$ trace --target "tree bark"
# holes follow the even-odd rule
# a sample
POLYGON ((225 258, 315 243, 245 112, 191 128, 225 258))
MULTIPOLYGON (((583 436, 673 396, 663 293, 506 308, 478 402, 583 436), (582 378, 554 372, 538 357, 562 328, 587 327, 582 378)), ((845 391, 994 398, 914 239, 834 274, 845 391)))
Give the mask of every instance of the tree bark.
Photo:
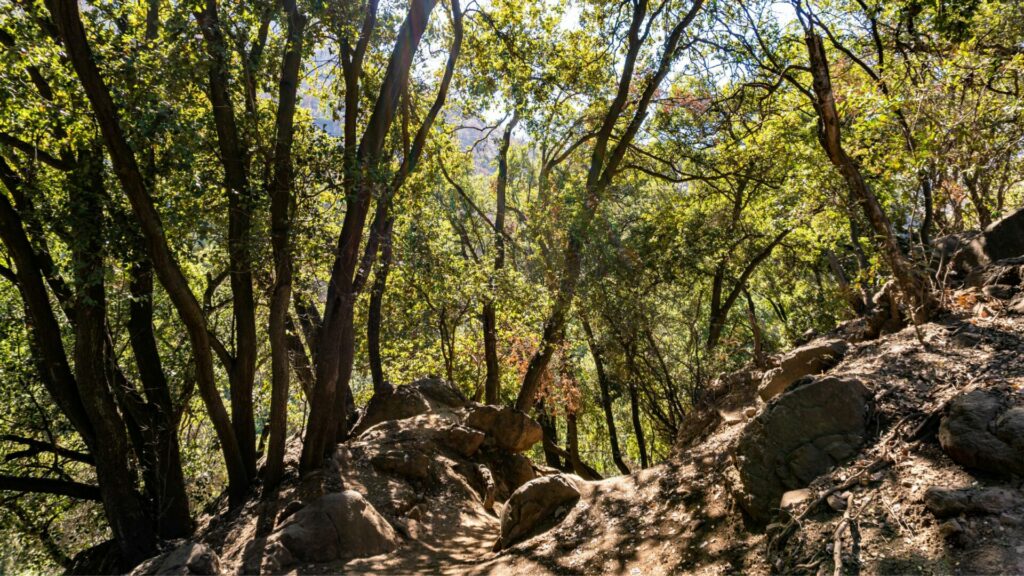
POLYGON ((573 472, 580 476, 586 480, 601 480, 602 476, 594 469, 582 461, 579 453, 578 430, 577 417, 576 413, 572 412, 566 415, 567 427, 567 443, 569 459, 573 472))
POLYGON ((142 461, 146 491, 152 503, 157 532, 161 538, 169 539, 185 537, 192 532, 192 522, 181 461, 178 437, 178 413, 172 401, 169 387, 164 374, 153 329, 153 307, 152 302, 153 282, 151 265, 145 255, 139 254, 139 260, 131 265, 131 278, 129 287, 132 298, 129 304, 128 335, 149 409, 149 435, 152 439, 151 445, 146 447, 142 461))
POLYGON ((249 249, 253 205, 255 201, 247 173, 248 152, 240 139, 230 94, 227 57, 229 53, 221 28, 216 0, 206 0, 205 11, 200 14, 200 24, 207 43, 210 60, 209 93, 218 138, 219 150, 225 173, 225 186, 228 203, 228 251, 233 314, 235 321, 236 342, 234 358, 225 368, 229 374, 231 403, 231 420, 240 449, 240 454, 250 478, 255 478, 256 470, 255 429, 253 395, 257 350, 257 340, 251 257, 249 249))
POLYGON ((631 383, 628 387, 632 422, 635 437, 639 452, 641 463, 641 468, 647 468, 649 463, 644 432, 642 425, 637 387, 635 383, 631 383))
POLYGON ((85 152, 73 179, 71 188, 73 212, 70 219, 73 238, 72 255, 74 261, 75 307, 76 314, 74 348, 75 375, 85 410, 99 440, 91 450, 96 463, 96 473, 108 523, 121 551, 124 565, 132 566, 156 552, 157 537, 152 523, 135 488, 135 474, 129 459, 129 446, 125 426, 109 387, 104 362, 97 360, 106 357, 106 306, 103 256, 102 165, 99 155, 85 152))
POLYGON ((380 261, 379 266, 375 272, 374 282, 371 289, 368 315, 367 338, 368 354, 374 393, 386 392, 390 387, 385 378, 382 361, 381 349, 382 304, 392 257, 392 237, 394 220, 390 218, 386 223, 384 232, 380 240, 381 246, 380 261))

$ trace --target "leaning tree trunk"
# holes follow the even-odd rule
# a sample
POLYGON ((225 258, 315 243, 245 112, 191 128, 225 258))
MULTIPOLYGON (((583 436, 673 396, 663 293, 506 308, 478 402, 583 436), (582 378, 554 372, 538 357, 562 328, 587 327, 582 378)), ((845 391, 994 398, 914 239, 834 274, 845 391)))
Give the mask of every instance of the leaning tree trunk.
POLYGON ((891 224, 880 203, 867 184, 857 162, 846 153, 841 142, 840 121, 831 84, 830 73, 823 42, 821 36, 809 30, 805 36, 809 57, 815 96, 815 108, 819 118, 819 140, 831 162, 839 170, 851 192, 860 204, 875 233, 879 247, 891 270, 908 308, 912 321, 917 324, 927 321, 932 304, 924 279, 915 271, 898 244, 891 224))

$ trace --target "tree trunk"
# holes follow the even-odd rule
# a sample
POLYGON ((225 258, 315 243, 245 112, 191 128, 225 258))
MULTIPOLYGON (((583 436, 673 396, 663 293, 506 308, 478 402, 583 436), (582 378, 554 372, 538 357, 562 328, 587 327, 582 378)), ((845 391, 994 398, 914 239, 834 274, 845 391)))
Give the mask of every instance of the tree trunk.
POLYGON ((123 567, 131 567, 156 552, 156 534, 135 487, 136 476, 129 459, 129 446, 125 426, 109 387, 103 359, 106 354, 106 315, 103 253, 102 164, 98 155, 84 153, 71 188, 73 212, 70 219, 74 242, 72 246, 75 275, 75 374, 84 407, 99 440, 91 450, 95 461, 96 473, 107 519, 122 555, 123 567))
POLYGON ((594 469, 581 460, 579 452, 577 417, 576 413, 570 413, 566 415, 567 425, 567 443, 569 459, 573 472, 580 476, 585 480, 601 480, 602 476, 594 469))
POLYGON ((763 348, 763 337, 761 328, 757 318, 755 305, 749 292, 745 286, 743 292, 746 300, 748 321, 750 325, 752 334, 754 349, 753 354, 755 366, 759 368, 764 368, 765 364, 765 356, 763 348))
POLYGON ((641 461, 641 468, 647 468, 649 464, 645 438, 641 420, 638 393, 635 383, 630 383, 628 390, 630 398, 630 404, 632 423, 641 461))
POLYGON ((374 181, 386 137, 392 124, 400 96, 407 86, 412 59, 437 0, 413 0, 406 19, 400 29, 376 103, 355 155, 357 182, 353 184, 339 239, 329 285, 317 357, 317 381, 306 431, 300 468, 305 473, 318 469, 337 437, 338 425, 337 396, 348 384, 346 380, 339 385, 339 378, 344 372, 343 356, 352 354, 354 296, 352 289, 362 235, 372 193, 380 184, 374 181))
POLYGON ((505 129, 498 155, 499 164, 495 188, 496 192, 496 209, 494 221, 494 235, 495 257, 490 284, 490 293, 484 304, 482 312, 486 368, 485 393, 485 403, 493 405, 498 404, 500 397, 500 368, 497 350, 496 304, 496 280, 505 264, 505 235, 506 195, 508 180, 508 152, 510 147, 511 135, 519 120, 516 112, 505 129))
POLYGON ((542 401, 537 404, 537 420, 542 429, 542 436, 544 440, 542 446, 545 458, 545 463, 549 466, 559 470, 565 470, 565 466, 562 462, 560 455, 550 447, 557 444, 558 438, 557 423, 555 417, 546 411, 542 401))
POLYGON ((368 315, 367 338, 368 353, 374 392, 375 394, 388 391, 390 387, 385 378, 380 347, 381 342, 382 304, 392 257, 392 247, 393 218, 389 218, 385 226, 384 232, 380 241, 381 249, 379 266, 375 272, 374 282, 371 289, 368 315))
POLYGON ((539 390, 542 376, 554 353, 564 339, 566 320, 574 298, 582 267, 582 251, 592 223, 605 192, 611 183, 627 150, 644 121, 651 101, 671 67, 681 35, 693 20, 703 4, 703 0, 695 0, 685 15, 676 23, 665 37, 657 68, 647 80, 636 101, 631 118, 609 152, 609 144, 616 126, 620 124, 630 96, 636 62, 647 36, 641 31, 647 18, 647 2, 633 3, 633 11, 627 35, 628 44, 615 95, 601 123, 591 155, 582 205, 568 226, 568 238, 561 277, 552 310, 544 326, 542 342, 529 363, 515 405, 517 409, 527 411, 532 408, 539 390))
POLYGON ((177 431, 178 417, 163 370, 153 329, 153 306, 152 302, 153 280, 151 265, 144 254, 138 254, 138 260, 131 265, 129 316, 127 326, 131 345, 146 399, 150 406, 152 446, 147 448, 150 463, 143 461, 146 491, 153 505, 157 531, 162 539, 171 539, 184 537, 192 533, 192 524, 181 461, 177 431))
POLYGON ((227 57, 229 53, 221 28, 216 0, 207 0, 200 24, 208 46, 208 53, 211 61, 209 75, 210 81, 209 92, 225 176, 225 189, 228 201, 228 253, 233 315, 235 320, 236 341, 234 358, 225 368, 229 374, 232 424, 240 449, 240 455, 250 478, 255 478, 256 471, 255 430, 253 395, 257 350, 257 340, 251 257, 249 247, 253 204, 254 200, 247 173, 248 152, 240 140, 230 95, 227 57))
POLYGON ((618 440, 617 431, 613 415, 610 391, 610 383, 604 365, 602 353, 598 345, 588 320, 584 317, 582 322, 584 330, 594 362, 601 394, 601 401, 609 437, 609 442, 613 461, 618 469, 623 474, 629 474, 630 470, 623 460, 618 440))
POLYGON ((285 0, 284 5, 288 14, 287 45, 282 63, 277 115, 273 178, 270 191, 271 205, 271 239, 275 274, 271 298, 268 330, 272 361, 272 385, 265 489, 275 489, 283 474, 286 437, 290 362, 287 329, 287 316, 291 298, 292 280, 292 259, 290 243, 290 222, 289 211, 293 201, 293 175, 292 152, 294 121, 302 53, 305 18, 298 10, 295 0, 285 0))
POLYGON ((76 0, 47 0, 47 6, 52 15, 69 57, 86 95, 90 102, 117 176, 128 198, 145 237, 148 251, 156 273, 188 330, 195 363, 197 386, 220 442, 229 477, 229 491, 232 504, 241 504, 246 498, 250 480, 237 438, 220 396, 213 369, 213 356, 204 313, 168 246, 161 221, 152 201, 133 152, 126 139, 120 124, 119 113, 101 76, 82 24, 76 0))
POLYGON ((813 80, 813 87, 816 98, 814 104, 819 117, 819 140, 830 160, 840 172, 854 196, 860 204, 875 233, 880 249, 888 264, 907 305, 912 320, 916 325, 927 321, 932 304, 924 281, 913 269, 898 244, 890 222, 877 198, 867 185, 856 161, 848 155, 842 146, 840 128, 841 124, 836 107, 824 45, 821 36, 808 29, 805 37, 813 80))

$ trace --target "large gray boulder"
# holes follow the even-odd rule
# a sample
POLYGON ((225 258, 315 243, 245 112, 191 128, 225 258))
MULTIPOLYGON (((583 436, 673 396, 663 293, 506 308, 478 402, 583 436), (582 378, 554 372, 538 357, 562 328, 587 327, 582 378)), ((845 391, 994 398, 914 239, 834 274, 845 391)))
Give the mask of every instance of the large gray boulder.
POLYGON ((771 519, 782 495, 787 491, 805 487, 829 469, 853 456, 867 437, 867 424, 871 409, 871 392, 861 381, 851 378, 824 377, 795 387, 772 401, 745 429, 738 442, 735 455, 743 490, 737 497, 742 507, 755 524, 763 525, 771 519))
POLYGON ((951 400, 947 406, 940 425, 939 442, 950 458, 962 466, 1004 475, 1015 474, 1024 476, 1024 393, 1009 386, 998 386, 993 388, 972 390, 951 400))
POLYGON ((967 245, 959 250, 954 257, 954 267, 961 272, 968 272, 976 267, 990 264, 1001 260, 1024 256, 1024 207, 1011 213, 990 225, 967 245))
POLYGON ((193 542, 187 542, 169 552, 155 557, 142 563, 130 572, 131 576, 172 575, 181 576, 216 575, 221 573, 220 559, 212 549, 204 544, 193 542))
POLYGON ((758 390, 760 397, 766 402, 784 392, 796 381, 806 376, 818 374, 838 364, 848 349, 848 345, 843 339, 833 339, 817 340, 790 351, 781 358, 778 366, 768 371, 763 375, 761 385, 758 390))
POLYGON ((410 418, 430 411, 430 405, 417 386, 407 385, 374 394, 362 415, 352 431, 352 435, 356 436, 375 425, 386 421, 410 418))
POLYGON ((320 497, 288 517, 280 527, 268 537, 255 540, 245 550, 243 570, 247 573, 259 573, 276 572, 299 562, 323 563, 341 559, 365 557, 391 552, 399 546, 400 539, 388 522, 357 492, 349 490, 338 493, 330 493, 320 497))
POLYGON ((494 548, 500 550, 508 547, 528 537, 549 529, 572 508, 579 499, 581 478, 567 474, 558 474, 534 479, 520 487, 510 497, 501 513, 501 536, 494 548))
POLYGON ((374 394, 371 398, 365 410, 352 429, 352 436, 358 436, 370 428, 383 422, 401 420, 429 413, 447 413, 467 406, 469 402, 461 392, 449 382, 436 378, 424 378, 406 385, 395 387, 389 387, 374 394))
POLYGON ((474 408, 466 417, 465 425, 483 432, 494 440, 494 444, 499 448, 514 453, 523 452, 542 440, 542 430, 539 424, 523 412, 509 407, 499 407, 487 405, 482 405, 474 408))

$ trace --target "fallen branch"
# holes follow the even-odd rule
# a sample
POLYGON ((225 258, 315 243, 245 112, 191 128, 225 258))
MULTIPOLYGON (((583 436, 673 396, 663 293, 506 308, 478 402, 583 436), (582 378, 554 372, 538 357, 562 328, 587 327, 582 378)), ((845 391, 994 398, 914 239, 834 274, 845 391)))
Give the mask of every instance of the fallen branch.
POLYGON ((845 512, 843 518, 838 525, 834 533, 833 546, 834 576, 841 576, 842 570, 842 549, 843 535, 851 521, 851 512, 853 508, 853 493, 847 495, 845 512))

